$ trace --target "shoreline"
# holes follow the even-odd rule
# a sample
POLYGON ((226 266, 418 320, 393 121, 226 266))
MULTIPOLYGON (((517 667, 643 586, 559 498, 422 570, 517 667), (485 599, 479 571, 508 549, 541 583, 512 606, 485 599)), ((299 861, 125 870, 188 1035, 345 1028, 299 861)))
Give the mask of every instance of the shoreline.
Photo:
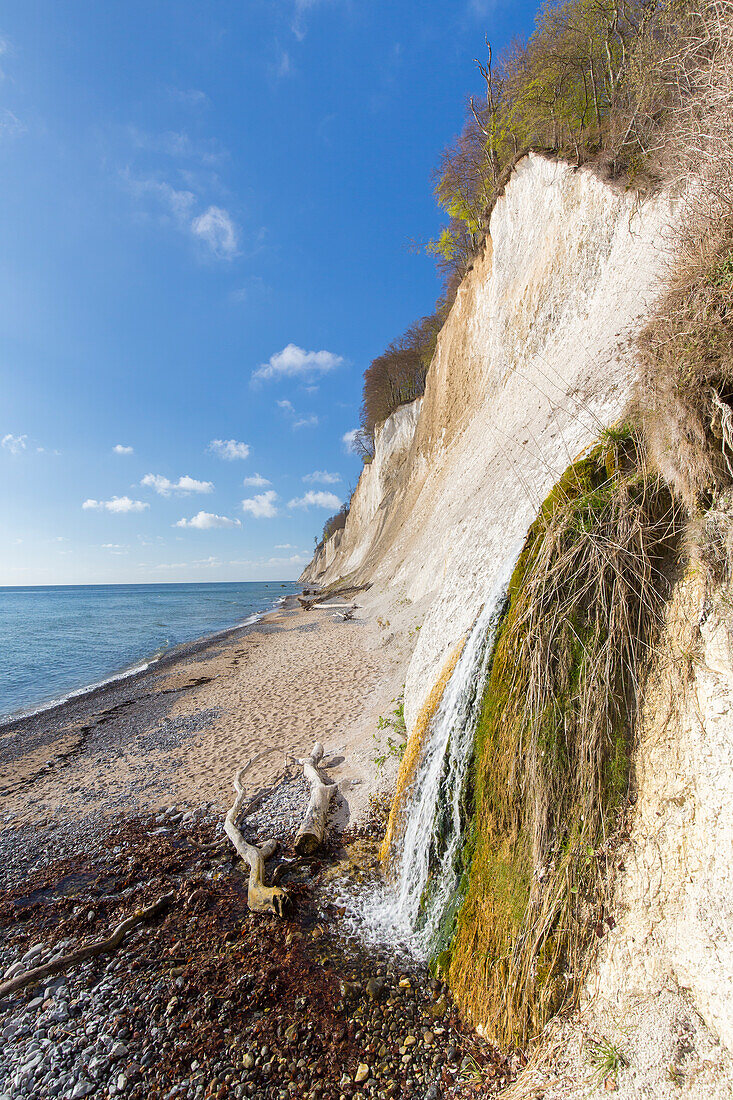
POLYGON ((75 700, 84 698, 120 682, 130 680, 153 669, 164 667, 166 662, 185 658, 198 650, 263 621, 268 616, 287 609, 297 609, 297 595, 279 596, 272 608, 265 611, 255 612, 242 622, 171 646, 158 655, 140 658, 141 663, 126 669, 117 670, 101 681, 74 689, 59 698, 46 701, 25 709, 0 716, 0 736, 15 725, 64 707, 75 700))
POLYGON ((281 767, 283 756, 306 756, 317 739, 339 760, 331 774, 344 790, 340 814, 344 824, 358 820, 367 810, 370 795, 390 782, 392 760, 379 772, 376 765, 379 718, 392 710, 402 682, 407 650, 384 636, 371 608, 361 605, 354 621, 344 622, 327 610, 302 611, 295 595, 287 595, 280 606, 259 615, 257 620, 176 646, 148 668, 108 682, 41 711, 0 724, 0 848, 9 843, 8 857, 27 867, 35 853, 20 851, 20 832, 33 850, 41 850, 46 828, 70 833, 91 817, 161 811, 174 805, 223 815, 230 804, 233 774, 246 760, 265 752, 270 754, 250 770, 251 783, 265 786, 281 767))

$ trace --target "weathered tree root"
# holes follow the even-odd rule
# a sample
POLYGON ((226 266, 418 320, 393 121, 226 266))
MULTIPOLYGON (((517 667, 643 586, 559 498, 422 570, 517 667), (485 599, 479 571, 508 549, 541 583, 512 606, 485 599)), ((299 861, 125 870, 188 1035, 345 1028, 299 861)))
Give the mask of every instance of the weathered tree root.
POLYGON ((317 850, 323 842, 326 832, 330 800, 337 788, 336 784, 326 784, 317 768, 324 754, 323 744, 315 742, 310 757, 298 761, 303 767, 305 778, 309 781, 311 789, 310 797, 305 816, 296 836, 294 844, 295 850, 301 855, 307 855, 317 850))
POLYGON ((264 793, 260 793, 250 800, 249 804, 243 809, 246 793, 240 779, 250 767, 271 749, 251 759, 243 768, 238 770, 234 778, 235 800, 225 818, 224 827, 226 833, 240 856, 250 869, 248 888, 248 906, 252 912, 270 911, 281 917, 285 916, 290 906, 290 900, 286 892, 278 886, 265 886, 265 861, 277 851, 278 843, 276 839, 268 840, 259 848, 246 842, 237 825, 237 821, 240 815, 245 816, 258 806, 264 797, 264 793))
POLYGON ((110 936, 102 940, 95 941, 53 961, 16 976, 0 984, 0 999, 42 979, 67 970, 91 957, 112 951, 119 947, 127 933, 133 928, 156 915, 172 903, 174 897, 172 893, 161 896, 156 902, 133 913, 119 924, 110 936))

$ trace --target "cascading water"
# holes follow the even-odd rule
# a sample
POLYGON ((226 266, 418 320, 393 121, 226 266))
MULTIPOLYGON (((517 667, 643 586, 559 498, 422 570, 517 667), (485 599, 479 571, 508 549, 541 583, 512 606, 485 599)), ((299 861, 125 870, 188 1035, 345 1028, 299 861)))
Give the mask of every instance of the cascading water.
POLYGON ((472 758, 474 737, 492 653, 495 634, 503 606, 508 582, 519 554, 520 545, 508 557, 475 622, 427 732, 425 742, 410 785, 403 795, 400 830, 393 840, 392 880, 364 898, 346 900, 351 925, 367 943, 389 943, 423 959, 435 952, 442 926, 458 908, 458 858, 462 841, 464 797, 469 766, 472 758))

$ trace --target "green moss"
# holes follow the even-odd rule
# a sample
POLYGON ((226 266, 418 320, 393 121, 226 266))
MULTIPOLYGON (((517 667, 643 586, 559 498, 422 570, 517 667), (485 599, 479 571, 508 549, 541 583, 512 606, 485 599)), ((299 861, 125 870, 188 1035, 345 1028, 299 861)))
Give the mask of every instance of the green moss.
POLYGON ((675 549, 674 509, 666 487, 646 470, 638 439, 626 425, 605 433, 596 449, 568 469, 541 506, 510 581, 508 607, 498 632, 476 733, 472 777, 473 821, 463 854, 465 873, 451 947, 440 949, 440 964, 466 1014, 504 1043, 523 1040, 575 993, 604 887, 604 865, 594 854, 602 845, 628 790, 636 691, 666 585, 663 571, 675 549))

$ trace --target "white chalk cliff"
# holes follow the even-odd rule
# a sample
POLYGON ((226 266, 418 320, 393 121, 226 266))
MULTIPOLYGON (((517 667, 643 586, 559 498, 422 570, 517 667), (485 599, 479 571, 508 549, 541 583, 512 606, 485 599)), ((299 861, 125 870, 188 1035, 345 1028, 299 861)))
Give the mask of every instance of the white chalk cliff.
POLYGON ((664 240, 674 214, 663 195, 640 203, 636 195, 608 186, 589 171, 531 154, 520 162, 492 213, 489 238, 463 282, 438 342, 422 401, 401 408, 377 431, 375 459, 363 470, 344 531, 331 538, 302 575, 305 581, 328 584, 341 577, 388 587, 415 602, 427 597, 431 605, 408 672, 404 706, 409 727, 456 642, 470 629, 508 554, 521 543, 543 499, 572 460, 622 414, 634 380, 632 361, 623 341, 653 299, 665 262, 664 240))
MULTIPOLYGON (((377 432, 375 458, 362 472, 345 528, 328 541, 302 575, 309 583, 371 583, 381 592, 426 609, 407 675, 404 707, 409 730, 454 646, 469 630, 510 557, 517 553, 540 505, 568 465, 624 413, 636 377, 629 340, 658 294, 668 257, 666 244, 676 216, 675 204, 664 194, 645 199, 605 183, 590 171, 531 154, 518 164, 492 214, 487 241, 461 286, 437 344, 423 399, 397 410, 377 432)), ((592 999, 651 994, 670 985, 688 992, 715 1040, 733 1047, 733 826, 733 666, 728 629, 711 613, 684 686, 670 692, 667 661, 662 659, 644 704, 637 762, 638 802, 627 862, 618 897, 619 922, 604 947, 588 991, 592 999)), ((665 648, 678 646, 684 620, 698 626, 700 595, 688 578, 670 604, 665 648)))

